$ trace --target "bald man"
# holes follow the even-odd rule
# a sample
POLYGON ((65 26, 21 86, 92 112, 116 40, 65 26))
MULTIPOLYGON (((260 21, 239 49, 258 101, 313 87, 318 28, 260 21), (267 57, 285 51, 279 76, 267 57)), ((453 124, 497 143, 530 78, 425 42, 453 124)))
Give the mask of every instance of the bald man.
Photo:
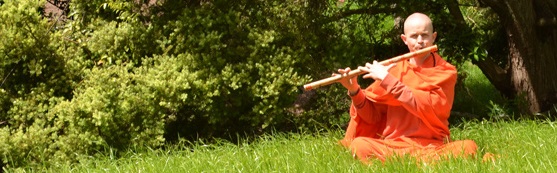
MULTIPOLYGON (((454 97, 454 88, 457 76, 456 68, 447 62, 437 53, 432 53, 424 55, 413 57, 408 60, 385 66, 375 61, 357 69, 367 72, 362 78, 376 80, 368 87, 361 90, 356 77, 339 81, 348 90, 348 94, 352 100, 350 111, 350 121, 344 138, 339 142, 344 146, 350 149, 354 156, 367 163, 371 159, 378 159, 383 161, 394 156, 410 156, 425 161, 431 161, 449 157, 467 157, 475 155, 477 150, 476 142, 469 140, 451 141, 448 125, 448 120, 454 97)), ((407 17, 404 24, 404 33, 400 37, 407 46, 410 53, 433 45, 437 35, 433 28, 431 19, 427 15, 420 13, 415 13, 407 17)), ((350 72, 350 68, 337 70, 340 74, 333 75, 343 75, 350 72)))

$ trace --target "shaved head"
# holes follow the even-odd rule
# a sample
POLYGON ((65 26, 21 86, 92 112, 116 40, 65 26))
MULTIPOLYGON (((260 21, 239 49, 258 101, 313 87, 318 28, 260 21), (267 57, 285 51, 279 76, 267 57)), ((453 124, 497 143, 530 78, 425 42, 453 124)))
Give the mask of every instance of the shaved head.
POLYGON ((433 32, 433 27, 431 19, 426 15, 422 13, 413 13, 413 14, 407 17, 404 23, 404 33, 407 33, 408 28, 411 28, 412 26, 421 25, 425 25, 428 29, 429 32, 433 32))

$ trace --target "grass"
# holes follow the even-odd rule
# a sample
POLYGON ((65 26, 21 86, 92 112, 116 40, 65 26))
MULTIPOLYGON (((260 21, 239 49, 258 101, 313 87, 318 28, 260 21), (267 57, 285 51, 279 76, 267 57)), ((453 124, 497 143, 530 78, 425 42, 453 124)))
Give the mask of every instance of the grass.
MULTIPOLYGON (((504 109, 507 104, 508 102, 495 88, 489 81, 481 71, 478 67, 469 62, 465 62, 459 69, 459 73, 460 73, 465 75, 461 76, 463 84, 456 88, 455 99, 453 106, 453 111, 464 112, 476 115, 483 118, 486 118, 494 115, 489 115, 491 114, 502 113, 500 112, 493 112, 495 107, 497 111, 499 108, 504 109)), ((504 111, 506 110, 499 110, 504 111)))
MULTIPOLYGON (((252 143, 242 142, 238 145, 227 142, 223 142, 216 144, 197 144, 190 148, 176 146, 172 149, 160 150, 154 150, 138 153, 131 152, 126 156, 118 159, 109 155, 97 158, 87 159, 78 164, 61 164, 47 170, 40 170, 40 172, 181 172, 557 172, 557 166, 557 140, 554 136, 557 132, 557 123, 548 121, 521 120, 523 121, 502 121, 498 122, 484 121, 465 122, 451 129, 454 139, 473 139, 479 146, 478 158, 468 159, 451 159, 434 164, 417 163, 409 159, 402 158, 384 163, 376 162, 372 165, 366 165, 353 158, 347 150, 337 145, 336 141, 342 137, 342 129, 316 135, 304 134, 282 134, 266 135, 252 143), (483 162, 480 157, 487 152, 495 154, 499 157, 493 162, 483 162)), ((38 171, 21 169, 12 171, 38 171)))
MULTIPOLYGON (((383 163, 377 161, 370 165, 366 165, 357 160, 352 158, 350 152, 338 145, 337 141, 343 137, 343 129, 333 129, 325 133, 313 134, 286 134, 282 133, 265 135, 254 141, 246 141, 235 144, 226 141, 208 144, 200 142, 194 144, 169 146, 170 148, 144 151, 130 151, 122 157, 116 157, 110 152, 104 156, 86 158, 77 164, 62 163, 42 168, 23 168, 7 170, 9 172, 162 172, 314 172, 468 172, 557 172, 557 138, 554 137, 557 132, 557 123, 552 121, 518 120, 505 121, 494 119, 464 121, 451 126, 452 137, 456 140, 469 139, 476 141, 479 147, 478 157, 470 159, 450 159, 433 164, 419 163, 407 158, 399 158, 383 163), (497 156, 497 160, 484 162, 481 158, 485 153, 492 153, 497 156)), ((489 112, 491 108, 488 102, 501 102, 503 98, 493 88, 477 68, 470 64, 465 67, 467 77, 464 81, 469 91, 460 93, 455 103, 457 108, 465 110, 475 108, 483 110, 476 113, 489 112)))

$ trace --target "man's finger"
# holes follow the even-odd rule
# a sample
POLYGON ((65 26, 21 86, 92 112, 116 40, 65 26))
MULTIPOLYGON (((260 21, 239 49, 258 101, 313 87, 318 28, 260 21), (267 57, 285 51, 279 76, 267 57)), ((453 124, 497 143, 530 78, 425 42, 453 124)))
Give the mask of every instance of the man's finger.
POLYGON ((371 63, 367 63, 366 62, 365 67, 370 68, 371 68, 372 64, 371 63))
POLYGON ((366 63, 366 66, 366 67, 363 67, 361 66, 357 68, 361 71, 368 72, 369 74, 369 66, 368 68, 367 65, 370 63, 366 63))
POLYGON ((396 64, 395 65, 394 63, 389 65, 385 68, 388 70, 389 70, 395 66, 396 64))
POLYGON ((344 73, 342 74, 346 75, 352 70, 350 69, 352 68, 348 67, 344 69, 344 73))
POLYGON ((368 74, 362 76, 364 79, 373 78, 373 75, 368 73, 368 74))

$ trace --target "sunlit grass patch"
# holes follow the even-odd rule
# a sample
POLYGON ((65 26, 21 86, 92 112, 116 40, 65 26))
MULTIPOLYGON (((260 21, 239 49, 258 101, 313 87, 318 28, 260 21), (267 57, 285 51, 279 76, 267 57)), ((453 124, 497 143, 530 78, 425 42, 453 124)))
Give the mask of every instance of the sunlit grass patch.
MULTIPOLYGON (((557 140, 554 136, 557 132, 557 123, 550 121, 544 121, 523 120, 521 121, 474 121, 464 122, 451 129, 453 138, 457 140, 470 139, 476 141, 479 147, 477 158, 452 158, 432 163, 417 162, 410 158, 395 158, 383 163, 375 160, 371 165, 364 164, 353 158, 349 151, 337 144, 337 140, 341 139, 343 135, 343 129, 336 129, 322 134, 298 134, 282 133, 266 135, 254 141, 235 144, 228 142, 220 142, 209 144, 199 143, 192 145, 178 145, 165 149, 136 152, 131 151, 126 155, 120 158, 116 158, 109 155, 87 159, 77 164, 61 164, 54 168, 48 168, 47 172, 469 172, 556 172, 557 150, 557 140), (495 154, 495 161, 482 161, 482 156, 487 153, 495 154)), ((38 168, 43 173, 46 168, 38 168)))

